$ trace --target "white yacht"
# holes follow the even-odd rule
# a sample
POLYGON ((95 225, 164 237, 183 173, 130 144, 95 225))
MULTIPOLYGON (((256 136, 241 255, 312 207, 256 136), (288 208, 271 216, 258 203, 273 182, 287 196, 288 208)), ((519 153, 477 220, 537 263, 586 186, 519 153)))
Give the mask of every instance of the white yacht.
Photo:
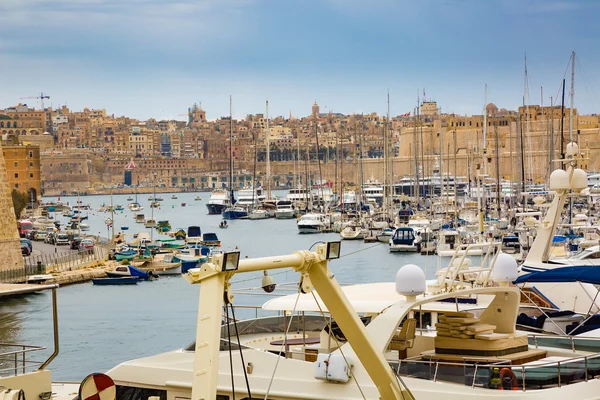
POLYGON ((212 192, 210 197, 206 205, 208 210, 208 215, 221 215, 223 211, 231 205, 230 192, 226 190, 219 189, 212 192))
POLYGON ((236 205, 249 209, 252 209, 261 206, 262 202, 267 198, 263 191, 262 187, 252 188, 251 187, 242 189, 237 192, 237 200, 236 205))
POLYGON ((143 210, 143 206, 136 202, 133 202, 129 204, 128 207, 131 211, 136 212, 143 210))
POLYGON ((300 218, 297 222, 298 229, 300 234, 317 233, 324 232, 330 229, 330 222, 325 214, 317 213, 308 213, 300 217, 300 218))
POLYGON ((292 201, 288 200, 278 200, 276 204, 275 217, 277 219, 291 219, 295 217, 295 212, 292 201))
MULTIPOLYGON (((107 372, 121 392, 151 394, 168 398, 205 398, 230 399, 254 398, 330 400, 334 399, 459 400, 484 398, 526 400, 595 399, 600 391, 600 353, 584 347, 586 341, 568 337, 566 347, 556 340, 515 330, 521 292, 508 284, 516 275, 516 264, 497 266, 498 286, 460 289, 451 284, 447 290, 428 286, 422 269, 415 265, 406 265, 398 271, 395 282, 354 285, 341 289, 327 265, 331 243, 318 246, 315 252, 302 251, 289 255, 229 263, 227 254, 221 255, 210 274, 202 274, 200 268, 190 270, 184 277, 190 282, 202 284, 196 341, 183 349, 125 362, 107 372), (284 311, 283 315, 242 321, 220 327, 222 304, 208 301, 228 287, 228 281, 233 274, 289 267, 307 276, 299 283, 305 294, 295 294, 271 300, 263 305, 264 310, 284 311), (313 294, 312 282, 319 293, 313 294), (474 299, 470 303, 458 299, 474 299)), ((334 258, 339 256, 339 247, 333 248, 334 258)))
POLYGON ((363 192, 365 197, 368 202, 373 203, 380 207, 383 205, 384 191, 383 185, 377 180, 372 177, 363 184, 363 192))
POLYGON ((341 239, 346 240, 362 240, 368 236, 369 231, 364 227, 360 224, 356 222, 351 222, 353 223, 348 224, 340 231, 340 235, 341 239))
POLYGON ((294 203, 309 203, 311 200, 311 192, 310 190, 305 188, 300 187, 298 188, 294 188, 289 190, 289 192, 286 196, 286 199, 293 202, 294 203))

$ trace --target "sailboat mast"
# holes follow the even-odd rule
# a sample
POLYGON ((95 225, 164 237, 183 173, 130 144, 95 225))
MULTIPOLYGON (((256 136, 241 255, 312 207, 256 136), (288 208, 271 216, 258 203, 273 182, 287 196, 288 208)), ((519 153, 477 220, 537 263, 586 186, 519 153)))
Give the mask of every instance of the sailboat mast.
POLYGON ((483 157, 484 175, 487 175, 487 119, 487 84, 485 84, 484 93, 484 104, 483 127, 483 136, 482 151, 483 157))
MULTIPOLYGON (((565 159, 564 146, 564 107, 565 85, 565 79, 563 79, 562 92, 561 113, 561 119, 560 138, 561 142, 560 147, 561 155, 561 159, 565 159)), ((564 168, 564 166, 561 167, 564 168)))
POLYGON ((569 124, 570 122, 569 129, 569 134, 570 142, 573 142, 573 118, 574 96, 574 89, 575 67, 575 51, 573 51, 571 57, 572 64, 571 67, 571 77, 570 100, 570 109, 569 124))
POLYGON ((271 179, 270 162, 270 132, 269 123, 268 100, 266 100, 266 150, 267 148, 266 155, 266 169, 267 177, 266 181, 267 191, 267 199, 271 199, 271 184, 270 177, 271 179))
POLYGON ((230 159, 230 163, 229 180, 230 190, 231 204, 235 203, 234 199, 234 195, 233 174, 233 129, 232 106, 232 97, 230 94, 230 139, 229 137, 230 153, 229 155, 230 159))
POLYGON ((417 125, 417 108, 415 108, 414 115, 413 143, 414 161, 414 168, 415 166, 414 175, 415 179, 414 186, 414 190, 413 194, 415 201, 419 198, 419 176, 418 167, 419 169, 418 162, 418 148, 417 125))
POLYGON ((323 182, 321 165, 320 158, 320 149, 318 135, 318 127, 316 117, 316 113, 313 117, 314 124, 315 128, 316 150, 317 164, 318 165, 319 179, 320 193, 319 206, 321 206, 321 202, 323 202, 323 209, 320 211, 324 211, 324 205, 325 207, 324 201, 323 182))
POLYGON ((495 140, 496 164, 496 180, 497 178, 496 187, 496 195, 497 211, 497 215, 498 221, 501 217, 501 210, 500 187, 500 181, 501 177, 500 173, 499 152, 499 137, 498 133, 497 122, 495 122, 494 125, 495 140))

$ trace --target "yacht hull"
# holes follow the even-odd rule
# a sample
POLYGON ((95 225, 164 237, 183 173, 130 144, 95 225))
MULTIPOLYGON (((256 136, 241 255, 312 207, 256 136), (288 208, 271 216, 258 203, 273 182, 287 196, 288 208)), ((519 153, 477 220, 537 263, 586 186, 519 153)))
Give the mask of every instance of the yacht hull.
POLYGON ((206 206, 208 210, 208 214, 211 215, 221 215, 224 210, 225 210, 226 206, 222 204, 212 204, 208 203, 210 204, 206 204, 206 206))

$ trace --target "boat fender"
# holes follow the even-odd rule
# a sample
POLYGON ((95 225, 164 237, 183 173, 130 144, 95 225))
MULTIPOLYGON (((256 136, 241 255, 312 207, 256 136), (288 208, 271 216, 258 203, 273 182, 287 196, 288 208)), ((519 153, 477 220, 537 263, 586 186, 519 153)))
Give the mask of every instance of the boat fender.
POLYGON ((511 389, 509 390, 518 390, 518 386, 517 379, 512 369, 508 368, 502 368, 499 373, 499 378, 500 376, 501 383, 498 387, 498 390, 504 390, 504 385, 507 384, 511 385, 511 389))

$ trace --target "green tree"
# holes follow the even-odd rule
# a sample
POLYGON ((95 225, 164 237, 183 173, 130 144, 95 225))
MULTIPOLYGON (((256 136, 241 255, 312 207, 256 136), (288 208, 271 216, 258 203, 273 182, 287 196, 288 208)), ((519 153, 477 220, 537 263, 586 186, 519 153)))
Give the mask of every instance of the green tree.
POLYGON ((27 198, 26 194, 23 193, 15 189, 13 189, 11 194, 12 196, 13 203, 15 214, 17 219, 19 219, 22 212, 26 207, 28 202, 28 198, 27 198))

